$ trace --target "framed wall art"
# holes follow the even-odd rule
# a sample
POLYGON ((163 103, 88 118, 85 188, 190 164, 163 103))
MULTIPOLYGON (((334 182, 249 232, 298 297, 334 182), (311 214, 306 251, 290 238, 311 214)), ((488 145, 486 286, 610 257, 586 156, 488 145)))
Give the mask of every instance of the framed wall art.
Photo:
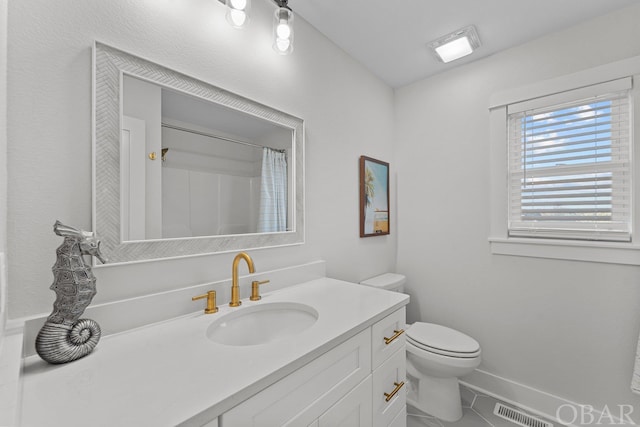
POLYGON ((389 163, 378 160, 365 156, 361 156, 359 161, 360 201, 360 237, 365 237, 385 235, 390 234, 389 189, 389 163))

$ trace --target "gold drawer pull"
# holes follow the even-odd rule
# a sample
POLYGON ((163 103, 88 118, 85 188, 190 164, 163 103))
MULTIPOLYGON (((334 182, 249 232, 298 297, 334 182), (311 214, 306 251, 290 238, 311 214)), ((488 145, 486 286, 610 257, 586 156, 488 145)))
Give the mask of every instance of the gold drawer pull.
POLYGON ((388 345, 405 332, 403 329, 399 329, 401 330, 394 330, 394 335, 391 337, 390 338, 384 337, 385 344, 388 345))
POLYGON ((386 403, 387 402, 389 402, 397 393, 404 385, 406 383, 402 382, 398 383, 394 382, 395 388, 391 393, 384 393, 386 403))

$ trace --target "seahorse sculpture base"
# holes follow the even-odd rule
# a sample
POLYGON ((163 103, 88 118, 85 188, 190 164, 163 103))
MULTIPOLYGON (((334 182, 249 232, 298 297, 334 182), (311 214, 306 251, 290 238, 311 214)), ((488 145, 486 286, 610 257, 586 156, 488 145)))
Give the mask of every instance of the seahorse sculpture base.
POLYGON ((90 265, 85 262, 83 255, 96 256, 102 263, 106 262, 99 251, 100 241, 96 238, 95 234, 66 226, 57 221, 54 225, 54 232, 58 235, 64 237, 64 242, 57 249, 57 259, 52 269, 54 276, 54 281, 50 288, 56 293, 56 299, 53 311, 36 337, 36 351, 43 360, 53 364, 61 364, 76 360, 89 354, 96 347, 101 335, 101 330, 97 322, 90 319, 79 319, 96 294, 96 279, 92 272, 90 265))

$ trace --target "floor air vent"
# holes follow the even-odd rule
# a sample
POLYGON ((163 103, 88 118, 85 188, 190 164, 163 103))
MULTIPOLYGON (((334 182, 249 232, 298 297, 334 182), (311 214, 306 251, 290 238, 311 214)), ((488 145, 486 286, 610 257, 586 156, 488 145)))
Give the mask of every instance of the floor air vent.
POLYGON ((510 408, 500 403, 496 403, 494 410, 494 414, 500 417, 510 421, 518 425, 525 427, 553 427, 552 423, 535 418, 521 411, 516 409, 510 408))

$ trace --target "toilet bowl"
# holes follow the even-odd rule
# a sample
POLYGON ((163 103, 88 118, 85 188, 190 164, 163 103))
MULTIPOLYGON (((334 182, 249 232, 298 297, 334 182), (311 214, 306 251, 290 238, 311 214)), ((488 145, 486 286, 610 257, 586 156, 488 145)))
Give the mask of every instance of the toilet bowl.
MULTIPOLYGON (((458 379, 459 377, 470 373, 478 367, 481 361, 481 348, 477 341, 463 333, 447 327, 431 323, 417 322, 406 328, 407 379, 409 384, 407 399, 408 404, 424 412, 442 420, 452 422, 462 418, 462 410, 458 379)), ((406 278, 402 274, 388 273, 361 282, 361 284, 398 292, 402 292, 406 278)))
POLYGON ((428 323, 416 322, 407 329, 406 349, 407 353, 407 371, 410 383, 408 399, 408 403, 418 409, 445 421, 456 421, 462 417, 461 400, 458 381, 458 377, 468 374, 477 368, 481 361, 481 352, 479 344, 472 338, 456 330, 439 325, 428 323))

